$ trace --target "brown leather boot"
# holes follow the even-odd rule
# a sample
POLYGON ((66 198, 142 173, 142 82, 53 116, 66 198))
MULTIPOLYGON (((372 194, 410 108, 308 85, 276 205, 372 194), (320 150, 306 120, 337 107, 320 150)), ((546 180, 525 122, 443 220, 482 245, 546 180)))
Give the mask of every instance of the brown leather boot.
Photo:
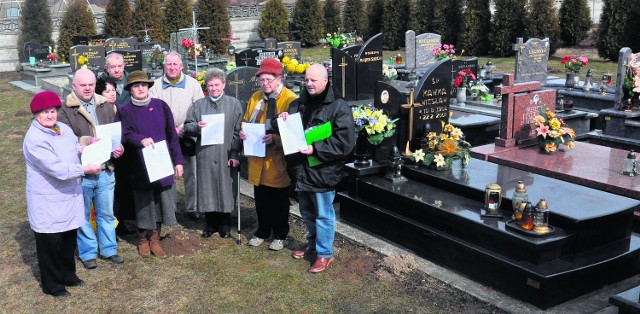
POLYGON ((160 244, 160 236, 161 228, 159 224, 158 223, 157 229, 153 230, 152 234, 150 238, 150 249, 151 251, 156 257, 161 258, 165 258, 168 256, 167 255, 161 247, 160 244))
POLYGON ((149 230, 143 229, 139 229, 138 232, 139 238, 138 251, 139 255, 143 258, 147 258, 150 257, 150 253, 149 240, 147 239, 148 231, 149 230))

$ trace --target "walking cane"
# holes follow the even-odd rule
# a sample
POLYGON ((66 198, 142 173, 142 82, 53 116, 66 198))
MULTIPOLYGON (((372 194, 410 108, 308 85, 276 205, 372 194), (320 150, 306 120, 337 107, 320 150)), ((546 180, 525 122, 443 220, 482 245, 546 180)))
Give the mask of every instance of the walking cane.
POLYGON ((237 234, 238 234, 236 243, 239 245, 241 242, 241 219, 240 198, 240 171, 239 167, 240 166, 236 167, 237 173, 237 192, 236 196, 237 216, 237 234))

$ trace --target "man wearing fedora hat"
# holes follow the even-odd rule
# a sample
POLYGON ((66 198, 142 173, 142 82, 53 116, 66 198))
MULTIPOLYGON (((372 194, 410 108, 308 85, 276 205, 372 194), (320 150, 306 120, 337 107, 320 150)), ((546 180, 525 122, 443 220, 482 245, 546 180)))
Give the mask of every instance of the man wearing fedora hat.
MULTIPOLYGON (((283 67, 280 61, 274 58, 266 58, 261 63, 259 70, 256 74, 260 83, 261 90, 254 93, 248 102, 243 121, 244 122, 265 124, 266 134, 261 141, 266 145, 265 157, 248 156, 248 182, 254 186, 254 195, 259 227, 249 242, 250 246, 258 246, 273 233, 275 237, 268 249, 277 251, 288 245, 286 241, 289 230, 288 220, 289 214, 289 193, 290 179, 287 173, 286 163, 281 140, 279 135, 274 133, 271 124, 272 119, 282 112, 287 112, 291 103, 297 98, 296 94, 284 86, 282 77, 283 67)), ((241 131, 240 136, 244 141, 247 136, 241 131)))
MULTIPOLYGON (((204 94, 201 86, 197 80, 190 76, 183 73, 183 64, 180 54, 173 51, 166 54, 164 66, 165 75, 155 80, 154 84, 149 89, 149 93, 152 97, 161 99, 168 104, 171 109, 173 115, 176 131, 183 142, 196 142, 191 138, 186 138, 184 134, 184 123, 187 117, 187 112, 194 102, 199 99, 204 98, 204 94)), ((187 216, 194 220, 198 220, 200 215, 197 209, 196 162, 195 157, 192 153, 188 155, 183 155, 184 167, 185 209, 187 216)))
MULTIPOLYGON (((82 180, 85 208, 85 224, 79 228, 77 236, 79 257, 85 268, 92 269, 97 267, 96 259, 98 255, 116 264, 124 263, 124 259, 117 254, 117 246, 115 229, 116 221, 113 211, 115 180, 113 164, 110 160, 101 165, 102 171, 97 174, 84 176, 82 180), (92 204, 95 211, 96 229, 95 233, 90 223, 91 208, 92 204)), ((80 69, 75 72, 72 83, 73 92, 67 98, 60 111, 59 121, 70 126, 74 133, 78 137, 80 145, 88 145, 98 140, 96 136, 96 126, 115 122, 115 112, 113 108, 104 97, 95 93, 96 78, 93 72, 87 69, 80 69)), ((119 158, 122 154, 124 147, 120 146, 112 152, 112 158, 119 158)))

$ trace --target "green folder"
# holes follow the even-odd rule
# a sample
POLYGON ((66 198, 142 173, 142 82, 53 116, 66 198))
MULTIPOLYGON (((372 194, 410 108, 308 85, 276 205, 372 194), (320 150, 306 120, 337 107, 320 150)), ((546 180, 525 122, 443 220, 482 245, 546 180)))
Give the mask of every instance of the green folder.
MULTIPOLYGON (((308 145, 312 145, 314 143, 318 141, 324 140, 332 135, 332 129, 330 121, 323 124, 309 129, 305 131, 305 138, 308 145)), ((308 163, 310 167, 313 167, 323 163, 316 157, 312 155, 308 155, 308 163)))

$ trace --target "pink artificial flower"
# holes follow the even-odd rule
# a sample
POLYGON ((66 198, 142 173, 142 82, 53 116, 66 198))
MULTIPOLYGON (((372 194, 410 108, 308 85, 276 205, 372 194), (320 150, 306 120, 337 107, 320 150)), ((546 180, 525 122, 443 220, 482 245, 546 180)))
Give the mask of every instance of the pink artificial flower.
POLYGON ((537 134, 537 136, 543 136, 543 138, 546 138, 546 136, 550 131, 549 127, 546 125, 541 125, 540 127, 536 128, 537 134))

